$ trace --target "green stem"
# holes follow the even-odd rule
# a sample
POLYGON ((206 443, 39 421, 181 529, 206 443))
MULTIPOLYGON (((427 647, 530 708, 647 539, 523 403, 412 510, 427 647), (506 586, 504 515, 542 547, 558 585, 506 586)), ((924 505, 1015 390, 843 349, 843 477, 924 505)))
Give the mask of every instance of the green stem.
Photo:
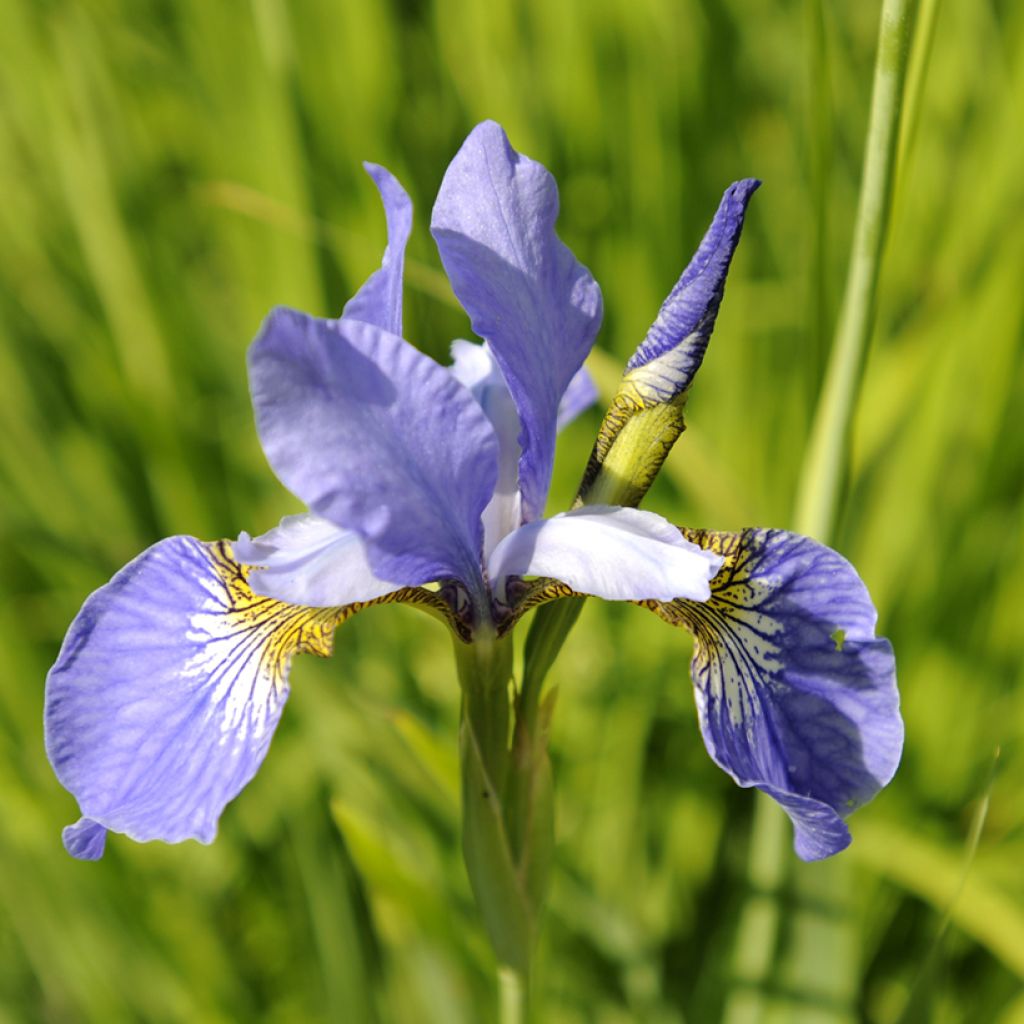
POLYGON ((542 910, 553 845, 553 804, 550 767, 546 746, 546 711, 534 700, 531 728, 518 715, 510 747, 510 723, 513 642, 510 634, 500 639, 484 624, 478 627, 473 644, 455 643, 456 658, 463 697, 460 731, 464 859, 472 889, 498 962, 502 1021, 524 1021, 531 957, 542 910))
POLYGON ((534 619, 526 641, 522 685, 517 705, 517 726, 520 722, 532 735, 535 731, 540 696, 546 676, 582 610, 585 598, 564 598, 540 607, 534 614, 534 619))
MULTIPOLYGON (((725 1021, 806 1020, 849 1020, 856 962, 849 917, 850 868, 840 859, 816 865, 795 864, 791 850, 791 831, 779 806, 762 795, 755 809, 748 870, 752 891, 741 917, 735 964, 739 986, 726 1004, 725 1021), (788 885, 794 902, 784 935, 780 897, 788 885), (766 993, 772 988, 796 992, 800 1003, 766 993)), ((883 0, 861 188, 847 279, 836 332, 798 487, 794 527, 828 544, 835 530, 837 509, 846 484, 852 420, 862 382, 866 355, 875 319, 877 289, 890 212, 910 41, 916 12, 916 0, 883 0)))
POLYGON ((910 40, 917 0, 883 0, 879 40, 858 210, 844 295, 826 376, 801 474, 796 507, 796 529, 827 542, 832 533, 848 464, 850 426, 862 379, 866 353, 874 322, 879 271, 888 225, 910 40))
POLYGON ((510 968, 504 967, 499 969, 499 1018, 500 1024, 525 1024, 528 1018, 528 1007, 526 981, 523 975, 510 968))

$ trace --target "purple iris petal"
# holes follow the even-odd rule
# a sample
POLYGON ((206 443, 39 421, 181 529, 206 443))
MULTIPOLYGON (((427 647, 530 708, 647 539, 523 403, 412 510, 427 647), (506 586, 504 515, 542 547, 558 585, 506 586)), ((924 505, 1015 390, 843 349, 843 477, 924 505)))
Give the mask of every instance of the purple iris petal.
POLYGON ((874 635, 876 613, 865 586, 851 565, 836 552, 808 538, 777 530, 747 530, 739 534, 687 533, 693 540, 726 556, 726 563, 712 584, 712 598, 707 604, 671 604, 693 631, 697 641, 692 666, 703 736, 711 757, 741 785, 758 787, 779 801, 794 822, 796 853, 810 861, 842 850, 850 840, 843 818, 873 797, 892 778, 900 758, 903 736, 890 642, 874 635))
POLYGON ((491 581, 498 582, 510 576, 547 576, 567 584, 575 591, 611 600, 670 600, 677 596, 702 601, 709 597, 709 581, 720 567, 722 559, 685 539, 674 525, 655 513, 630 508, 589 506, 529 523, 504 538, 489 556, 488 571, 491 581))
POLYGON ((255 593, 289 603, 310 607, 334 607, 373 600, 400 588, 375 577, 369 565, 363 540, 356 532, 342 529, 326 519, 308 513, 284 517, 277 527, 254 539, 244 532, 232 546, 235 560, 254 567, 249 575, 249 583, 255 593))
POLYGON ((654 389, 662 401, 668 401, 688 388, 701 364, 715 323, 732 257, 739 240, 749 199, 761 183, 755 179, 744 179, 733 184, 726 190, 713 220, 697 251, 662 306, 646 337, 627 364, 627 370, 654 389))
POLYGON ((327 654, 335 620, 330 615, 254 597, 224 544, 206 544, 187 537, 172 537, 148 549, 88 598, 69 630, 58 659, 47 678, 45 713, 46 750, 59 780, 78 800, 84 819, 64 831, 65 846, 74 856, 94 859, 102 854, 103 830, 122 832, 137 840, 213 840, 222 808, 249 782, 263 760, 288 693, 287 670, 291 654, 304 648, 327 654))
POLYGON ((403 587, 449 578, 460 579, 474 592, 481 592, 482 513, 495 488, 499 447, 491 426, 474 398, 449 372, 398 337, 368 324, 348 320, 326 321, 281 308, 270 315, 249 352, 250 383, 259 434, 268 459, 281 481, 317 514, 363 536, 374 575, 403 587))
POLYGON ((77 859, 84 860, 98 860, 103 856, 106 841, 107 829, 93 820, 84 817, 74 824, 66 827, 62 830, 62 840, 67 852, 77 859))
POLYGON ((557 415, 557 430, 560 431, 574 420, 587 409, 594 405, 598 398, 598 392, 593 380, 586 368, 582 367, 574 376, 570 382, 561 400, 557 415))
POLYGON ((558 194, 554 180, 543 166, 513 150, 499 124, 486 121, 472 131, 446 172, 432 214, 432 232, 455 293, 470 316, 474 331, 491 345, 518 408, 521 423, 519 476, 526 520, 541 517, 551 478, 559 403, 590 349, 603 313, 600 290, 590 274, 557 237, 558 194))
POLYGON ((518 481, 518 465, 521 452, 518 439, 520 430, 518 413, 501 371, 488 344, 456 340, 451 347, 453 362, 449 372, 473 395, 493 427, 499 446, 499 470, 495 490, 482 516, 484 527, 484 560, 500 539, 520 526, 522 517, 521 508, 522 504, 518 481))
POLYGON ((412 224, 412 204, 408 195, 394 176, 382 166, 366 162, 364 168, 377 186, 385 211, 388 241, 380 268, 372 274, 344 308, 342 316, 372 324, 397 336, 402 336, 402 294, 404 255, 412 224))

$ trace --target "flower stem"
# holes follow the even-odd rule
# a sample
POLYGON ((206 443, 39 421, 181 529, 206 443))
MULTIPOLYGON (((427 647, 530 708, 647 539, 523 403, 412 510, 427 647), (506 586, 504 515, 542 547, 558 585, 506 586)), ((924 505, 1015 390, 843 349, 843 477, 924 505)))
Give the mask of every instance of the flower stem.
MULTIPOLYGON (((723 1019, 727 1022, 772 1020, 851 1020, 855 983, 855 944, 851 932, 849 867, 841 860, 811 865, 794 863, 788 826, 779 807, 762 795, 755 809, 748 873, 752 891, 741 916, 734 962, 739 986, 729 998, 723 1019), (781 923, 782 891, 788 888, 794 904, 785 940, 781 923), (769 989, 794 992, 794 999, 767 994, 769 989)), ((794 528, 827 544, 832 540, 848 467, 851 429, 875 317, 877 289, 891 206, 910 41, 916 14, 916 0, 883 0, 861 187, 847 278, 836 332, 798 486, 794 528)))
POLYGON ((517 704, 517 724, 521 723, 533 733, 535 728, 540 696, 545 678, 582 610, 585 598, 562 598, 541 607, 534 614, 534 620, 529 631, 525 647, 523 680, 517 704))
POLYGON ((528 1019, 527 987, 525 977, 514 969, 507 967, 501 967, 498 972, 499 988, 499 1018, 500 1024, 524 1024, 528 1019))
POLYGON ((860 195, 847 278, 835 338, 802 469, 797 495, 795 528, 827 543, 835 526, 836 511, 845 483, 852 418, 863 375, 866 353, 874 322, 879 271, 888 228, 910 39, 916 11, 916 0, 884 0, 883 4, 860 195))

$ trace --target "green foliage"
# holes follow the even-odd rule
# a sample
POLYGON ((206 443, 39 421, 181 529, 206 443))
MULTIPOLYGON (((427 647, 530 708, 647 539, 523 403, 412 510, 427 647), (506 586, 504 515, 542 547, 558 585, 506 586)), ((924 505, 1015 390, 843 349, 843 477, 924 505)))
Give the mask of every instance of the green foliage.
MULTIPOLYGON (((382 161, 401 177, 418 205, 407 304, 408 336, 437 357, 470 327, 451 299, 425 226, 445 163, 477 119, 500 119, 517 147, 549 164, 562 188, 561 234, 602 283, 607 311, 594 373, 611 388, 732 180, 753 173, 766 182, 754 200, 711 348, 688 405, 688 426, 646 505, 692 527, 786 526, 837 311, 856 204, 879 4, 775 4, 762 0, 569 0, 300 3, 197 0, 0 0, 0 795, 0 1021, 480 1022, 496 1005, 494 965, 462 866, 458 835, 458 687, 444 630, 406 609, 371 609, 340 630, 333 660, 298 659, 290 704, 264 770, 225 815, 216 845, 139 846, 113 836, 100 864, 74 863, 58 842, 76 807, 52 776, 41 745, 42 679, 82 598, 146 545, 172 532, 214 538, 267 529, 296 505, 267 469, 252 429, 244 372, 245 347, 274 303, 334 314, 380 258, 384 220, 360 159, 382 161)), ((866 578, 897 653, 908 733, 904 763, 892 786, 851 820, 854 924, 855 1015, 873 1022, 1023 1019, 1024 863, 1024 532, 1024 295, 1023 150, 1017 138, 1024 91, 1024 7, 993 3, 923 3, 911 63, 911 99, 872 345, 837 542, 866 578)), ((695 729, 684 636, 637 609, 589 602, 550 675, 561 692, 551 728, 558 843, 533 986, 553 1024, 715 1021, 730 990, 753 801, 710 764, 695 729)), ((571 501, 600 417, 593 412, 562 438, 552 508, 571 501)))

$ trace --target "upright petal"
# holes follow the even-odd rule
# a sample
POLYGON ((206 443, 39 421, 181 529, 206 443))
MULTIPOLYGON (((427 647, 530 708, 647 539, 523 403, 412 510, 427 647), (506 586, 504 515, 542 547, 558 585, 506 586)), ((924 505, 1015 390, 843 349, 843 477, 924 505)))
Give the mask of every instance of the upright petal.
POLYGON ((372 324, 394 335, 402 336, 402 314, 404 253, 412 224, 412 204, 408 195, 394 176, 382 166, 366 162, 364 168, 377 186, 385 211, 388 241, 380 268, 372 274, 344 308, 342 316, 372 324))
POLYGON ((493 492, 497 477, 498 444, 492 427, 470 393, 443 368, 398 337, 365 323, 346 320, 326 321, 281 308, 269 316, 249 353, 250 383, 259 434, 268 460, 283 483, 318 515, 362 536, 374 575, 399 585, 413 585, 448 578, 460 579, 475 593, 481 590, 482 513, 493 492))
POLYGON ((571 380, 560 402, 557 417, 557 428, 559 432, 587 409, 596 403, 599 395, 594 381, 585 366, 580 368, 571 380))
POLYGON ((727 272, 741 232, 747 204, 760 182, 747 178, 728 187, 711 225, 697 251, 663 305, 653 325, 627 365, 626 372, 601 425, 576 499, 582 503, 637 505, 649 489, 667 455, 685 427, 684 407, 689 389, 703 359, 722 300, 727 272))
POLYGON ((48 756, 61 783, 77 798, 84 818, 64 832, 65 847, 75 856, 93 860, 102 854, 105 830, 124 833, 139 841, 213 840, 222 808, 250 781, 265 756, 288 693, 287 676, 291 655, 302 650, 327 655, 341 610, 297 608, 253 595, 226 544, 207 544, 188 537, 173 537, 151 547, 90 596, 72 624, 46 685, 45 731, 48 756))
POLYGON ((543 166, 513 150, 499 124, 485 121, 471 132, 446 172, 432 214, 432 231, 455 293, 470 316, 474 331, 491 345, 517 405, 521 423, 520 483, 526 520, 541 517, 550 482, 559 405, 566 390, 591 347, 602 316, 601 292, 590 274, 559 239, 555 231, 559 197, 554 180, 543 166))
POLYGON ((661 401, 667 401, 688 388, 703 359, 718 313, 732 256, 739 241, 749 200, 761 183, 755 179, 745 179, 734 183, 727 188, 711 224, 695 254, 662 306, 647 335, 627 364, 627 375, 659 394, 661 401))
POLYGON ((484 530, 484 560, 499 540, 520 526, 522 519, 522 503, 518 480, 518 467, 521 451, 518 439, 520 427, 517 410, 502 373, 487 342, 478 345, 464 340, 456 340, 451 347, 453 362, 451 373, 475 398, 494 429, 499 446, 498 477, 494 492, 482 515, 484 530))
POLYGON ((634 509, 598 507, 581 508, 527 524, 500 542, 489 559, 488 572, 495 583, 512 576, 551 577, 568 585, 575 592, 613 600, 669 600, 679 596, 702 602, 710 596, 709 582, 721 564, 721 558, 684 539, 677 528, 659 515, 634 509))
POLYGON ((796 851, 806 861, 822 858, 842 850, 851 840, 843 818, 872 798, 892 778, 899 761, 903 738, 892 650, 888 641, 875 636, 876 614, 866 588, 851 565, 837 553, 807 538, 778 530, 746 530, 738 534, 683 531, 694 542, 725 557, 725 564, 712 583, 712 600, 702 604, 680 601, 650 607, 669 623, 686 626, 696 637, 691 668, 703 737, 711 757, 742 786, 755 786, 778 800, 794 822, 796 851))
POLYGON ((252 567, 247 580, 255 593, 288 603, 314 607, 333 607, 372 600, 400 589, 398 585, 377 578, 370 567, 363 539, 353 531, 340 528, 327 519, 311 514, 286 516, 277 527, 254 539, 244 532, 232 546, 235 558, 240 563, 252 567))

